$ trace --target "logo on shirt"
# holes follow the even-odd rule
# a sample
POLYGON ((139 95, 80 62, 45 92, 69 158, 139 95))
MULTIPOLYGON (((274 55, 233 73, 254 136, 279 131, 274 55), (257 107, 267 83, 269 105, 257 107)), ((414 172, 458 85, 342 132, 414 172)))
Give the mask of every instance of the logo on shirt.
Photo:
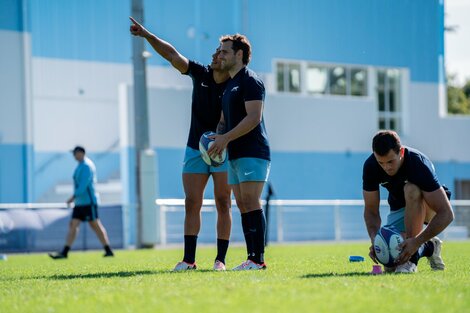
POLYGON ((204 87, 210 87, 208 85, 204 84, 204 82, 201 82, 201 86, 204 87))
POLYGON ((246 176, 251 174, 255 172, 253 171, 249 171, 251 172, 244 172, 245 177, 246 176))
POLYGON ((384 186, 389 183, 387 182, 381 182, 380 185, 382 186, 384 186))
POLYGON ((238 90, 239 86, 236 86, 232 88, 231 91, 232 92, 236 92, 238 90))

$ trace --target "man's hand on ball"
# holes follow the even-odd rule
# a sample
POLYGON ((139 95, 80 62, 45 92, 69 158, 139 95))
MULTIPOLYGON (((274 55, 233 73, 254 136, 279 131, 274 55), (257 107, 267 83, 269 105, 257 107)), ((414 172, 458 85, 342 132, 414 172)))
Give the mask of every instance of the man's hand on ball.
POLYGON ((400 255, 398 257, 395 262, 398 265, 406 263, 411 257, 418 249, 419 247, 419 242, 415 239, 417 238, 407 238, 398 246, 401 251, 400 255))
POLYGON ((214 140, 213 144, 210 147, 207 152, 208 154, 209 155, 213 157, 217 155, 221 157, 224 150, 227 147, 228 141, 224 135, 223 135, 216 134, 211 136, 207 137, 214 140))

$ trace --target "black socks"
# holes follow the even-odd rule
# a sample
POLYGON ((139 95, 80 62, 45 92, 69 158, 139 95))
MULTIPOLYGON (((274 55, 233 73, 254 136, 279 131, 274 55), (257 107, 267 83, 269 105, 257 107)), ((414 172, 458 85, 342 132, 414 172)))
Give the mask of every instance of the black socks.
POLYGON ((215 260, 217 261, 217 260, 225 264, 225 259, 229 244, 229 240, 219 239, 217 239, 217 255, 215 260))
POLYGON ((110 255, 113 254, 113 253, 109 245, 105 245, 104 248, 104 249, 106 253, 106 254, 110 255))
POLYGON ((185 235, 184 238, 184 256, 183 261, 187 263, 193 264, 195 262, 195 258, 197 241, 198 236, 190 235, 185 235))
POLYGON ((68 246, 64 246, 63 251, 61 253, 62 255, 67 256, 70 249, 70 247, 68 246))
POLYGON ((434 251, 434 245, 431 241, 427 241, 422 245, 420 247, 416 253, 412 255, 411 259, 410 257, 410 262, 415 263, 413 264, 417 265, 420 258, 425 257, 429 257, 433 255, 434 251))
POLYGON ((262 209, 252 211, 245 213, 241 214, 242 222, 242 226, 245 237, 247 248, 248 259, 256 263, 260 264, 264 263, 265 232, 266 230, 266 220, 262 209))

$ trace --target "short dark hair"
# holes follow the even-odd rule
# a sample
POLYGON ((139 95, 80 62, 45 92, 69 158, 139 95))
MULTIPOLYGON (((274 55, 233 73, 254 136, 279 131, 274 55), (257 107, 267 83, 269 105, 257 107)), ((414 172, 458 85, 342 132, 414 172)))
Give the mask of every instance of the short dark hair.
POLYGON ((398 154, 402 146, 401 143, 400 138, 396 132, 391 130, 384 130, 378 132, 374 137, 372 142, 372 146, 373 152, 377 153, 380 156, 384 156, 388 154, 391 149, 398 154))
POLYGON ((247 66, 251 59, 251 45, 249 41, 245 35, 243 35, 236 33, 238 34, 230 35, 225 35, 221 37, 219 39, 221 43, 228 41, 232 41, 232 48, 236 54, 237 50, 242 50, 243 54, 242 63, 247 66))
POLYGON ((81 146, 76 146, 72 151, 73 155, 74 154, 78 152, 86 153, 85 152, 85 148, 81 146))

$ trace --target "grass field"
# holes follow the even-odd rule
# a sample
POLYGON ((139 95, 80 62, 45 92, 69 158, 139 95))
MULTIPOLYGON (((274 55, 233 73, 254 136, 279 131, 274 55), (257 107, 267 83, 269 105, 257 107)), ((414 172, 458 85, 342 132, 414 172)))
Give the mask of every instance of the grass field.
MULTIPOLYGON (((348 255, 366 255, 367 243, 276 245, 268 247, 267 254, 268 270, 252 272, 211 272, 215 248, 203 247, 198 250, 198 270, 193 272, 173 273, 169 271, 182 256, 181 249, 117 251, 115 258, 101 258, 102 252, 72 252, 67 260, 52 261, 45 254, 23 255, 9 255, 7 261, 0 261, 0 312, 173 312, 362 312, 427 312, 470 312, 470 242, 446 242, 442 252, 448 268, 443 272, 431 272, 426 260, 421 260, 418 273, 397 275, 393 274, 374 276, 368 274, 372 266, 371 261, 349 264, 348 255)), ((227 265, 233 267, 243 260, 244 247, 231 247, 228 254, 227 265)))

